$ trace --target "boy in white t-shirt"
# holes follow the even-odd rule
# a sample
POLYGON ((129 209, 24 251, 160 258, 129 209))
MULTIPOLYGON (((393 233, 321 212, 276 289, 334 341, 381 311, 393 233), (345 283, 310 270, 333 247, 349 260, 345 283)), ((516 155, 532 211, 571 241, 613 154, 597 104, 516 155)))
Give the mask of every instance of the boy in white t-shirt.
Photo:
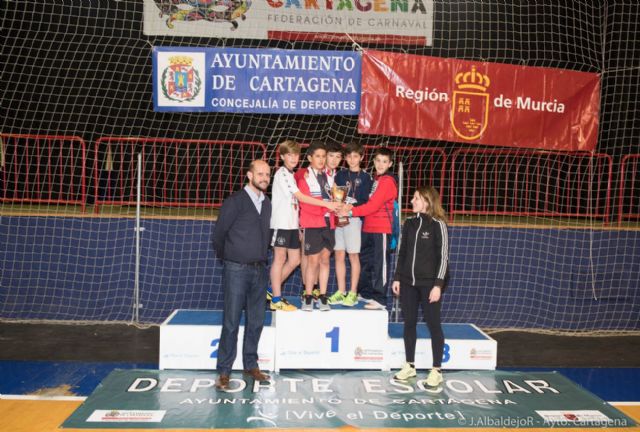
POLYGON ((272 183, 272 213, 270 226, 272 230, 273 259, 270 272, 271 292, 266 295, 270 300, 270 310, 292 311, 298 309, 289 303, 282 295, 282 284, 296 268, 300 263, 300 252, 301 244, 299 234, 299 215, 298 200, 307 204, 326 208, 334 212, 340 203, 325 201, 301 193, 294 178, 293 171, 299 163, 300 155, 300 146, 296 141, 288 140, 279 144, 279 151, 283 164, 275 174, 272 183))

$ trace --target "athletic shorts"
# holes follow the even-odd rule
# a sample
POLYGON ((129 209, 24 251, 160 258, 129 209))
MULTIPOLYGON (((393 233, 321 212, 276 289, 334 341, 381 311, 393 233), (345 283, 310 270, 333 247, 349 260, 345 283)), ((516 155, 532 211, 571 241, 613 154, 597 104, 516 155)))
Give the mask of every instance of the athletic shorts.
POLYGON ((362 220, 358 217, 351 217, 349 220, 349 224, 343 227, 336 228, 335 233, 335 250, 346 250, 347 253, 360 253, 361 247, 361 240, 362 220))
POLYGON ((313 255, 321 252, 323 248, 325 248, 332 252, 335 245, 335 239, 334 230, 327 227, 321 228, 308 228, 304 229, 304 238, 303 236, 304 252, 305 255, 313 255))
POLYGON ((280 247, 290 249, 300 249, 301 245, 299 233, 298 229, 289 230, 283 229, 272 229, 271 246, 274 247, 280 247))

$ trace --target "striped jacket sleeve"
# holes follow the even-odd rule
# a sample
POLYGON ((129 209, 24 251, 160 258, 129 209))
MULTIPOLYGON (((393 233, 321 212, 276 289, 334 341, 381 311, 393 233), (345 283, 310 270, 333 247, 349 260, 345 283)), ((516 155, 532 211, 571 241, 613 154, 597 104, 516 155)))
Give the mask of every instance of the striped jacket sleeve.
POLYGON ((400 242, 400 248, 399 248, 393 280, 396 281, 400 281, 405 275, 401 274, 406 265, 405 261, 407 258, 407 251, 409 242, 408 231, 408 220, 406 220, 402 227, 401 238, 403 241, 400 242))
POLYGON ((434 219, 438 225, 439 240, 436 244, 439 250, 439 264, 437 270, 435 285, 440 286, 444 291, 445 287, 445 280, 447 276, 449 256, 449 250, 448 231, 446 223, 439 219, 434 219))

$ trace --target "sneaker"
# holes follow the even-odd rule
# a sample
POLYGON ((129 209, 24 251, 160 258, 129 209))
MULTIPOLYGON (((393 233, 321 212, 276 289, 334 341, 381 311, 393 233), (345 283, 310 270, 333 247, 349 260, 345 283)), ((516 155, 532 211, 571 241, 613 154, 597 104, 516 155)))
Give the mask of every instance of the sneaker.
POLYGON ((417 375, 415 367, 410 364, 411 363, 406 362, 401 369, 401 370, 394 375, 394 379, 399 380, 406 380, 417 375))
POLYGON ((367 304, 364 307, 364 308, 372 310, 386 310, 386 307, 384 306, 380 303, 375 300, 369 300, 367 304))
POLYGON ((288 305, 292 305, 293 306, 285 297, 281 297, 281 301, 288 305))
POLYGON ((442 373, 437 369, 436 368, 432 368, 428 375, 426 380, 426 384, 431 387, 435 387, 444 381, 443 380, 442 373))
POLYGON ((266 297, 267 301, 271 301, 273 296, 272 292, 270 288, 268 288, 266 293, 266 297))
POLYGON ((326 295, 322 294, 319 297, 319 303, 318 307, 320 311, 327 311, 331 310, 331 307, 329 305, 326 295))
POLYGON ((338 291, 335 292, 335 293, 330 296, 328 300, 331 305, 342 304, 345 298, 345 296, 342 292, 338 291))
POLYGON ((305 295, 304 301, 303 301, 301 309, 303 311, 312 311, 313 309, 313 297, 310 295, 305 295))
POLYGON ((351 307, 355 306, 358 302, 358 297, 356 293, 350 292, 345 296, 345 297, 343 301, 342 300, 342 305, 347 307, 351 307))
POLYGON ((289 303, 286 299, 282 298, 281 299, 281 300, 275 303, 273 302, 270 303, 270 309, 273 311, 279 310, 282 311, 293 311, 297 310, 297 307, 289 303))

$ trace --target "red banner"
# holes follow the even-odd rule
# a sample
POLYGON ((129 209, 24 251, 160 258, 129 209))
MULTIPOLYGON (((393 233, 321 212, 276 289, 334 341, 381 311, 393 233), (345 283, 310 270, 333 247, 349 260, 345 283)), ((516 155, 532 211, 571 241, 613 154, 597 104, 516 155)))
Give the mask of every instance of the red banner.
POLYGON ((572 151, 594 149, 597 143, 600 82, 598 74, 555 69, 449 59, 366 50, 362 60, 362 92, 358 132, 489 145, 572 151))

